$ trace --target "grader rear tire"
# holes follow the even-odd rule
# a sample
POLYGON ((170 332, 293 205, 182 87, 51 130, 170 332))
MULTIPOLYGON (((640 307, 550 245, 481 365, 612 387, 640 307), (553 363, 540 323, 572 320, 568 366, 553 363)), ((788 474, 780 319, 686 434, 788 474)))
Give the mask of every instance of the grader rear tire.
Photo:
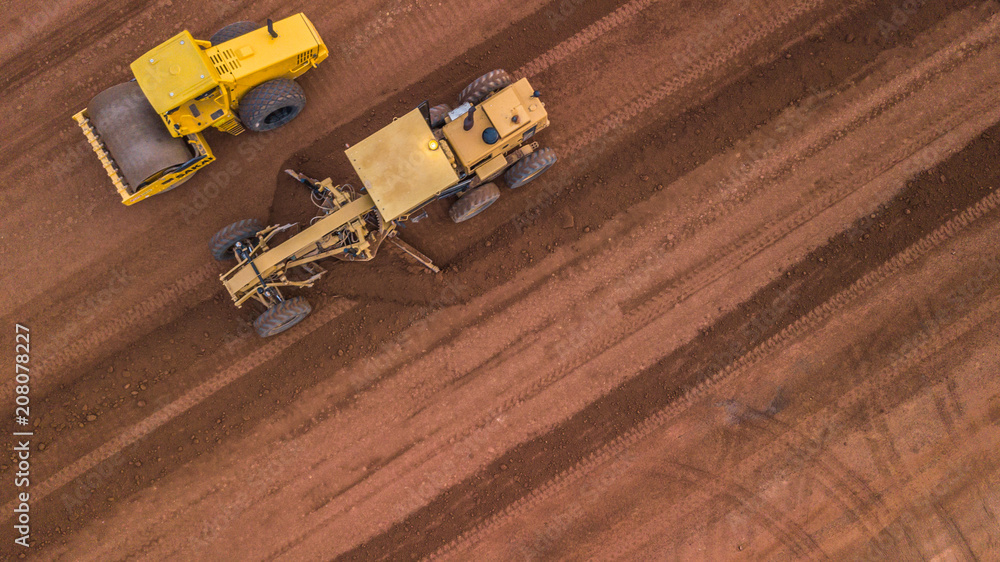
POLYGON ((268 131, 281 127, 295 118, 303 108, 306 102, 304 91, 294 80, 286 79, 276 79, 264 83, 250 90, 239 102, 239 116, 244 125, 252 131, 259 132, 268 131))
POLYGON ((449 214, 452 220, 456 223, 460 223, 470 219, 479 214, 495 202, 500 196, 500 190, 494 183, 488 183, 477 187, 469 191, 459 198, 449 209, 449 214))
POLYGON ((536 178, 549 168, 558 160, 554 150, 550 148, 543 148, 526 156, 508 169, 505 175, 505 181, 510 189, 516 189, 528 183, 536 178))
POLYGON ((451 110, 450 106, 446 104, 440 104, 430 108, 429 110, 431 126, 434 128, 439 128, 445 124, 445 118, 451 110))
POLYGON ((506 87, 513 83, 513 80, 506 70, 498 69, 487 73, 477 79, 468 85, 461 93, 459 99, 459 105, 466 103, 477 104, 484 99, 490 94, 506 87))
POLYGON ((281 302, 273 306, 259 316, 253 323, 255 329, 260 337, 265 338, 273 336, 285 331, 304 320, 311 312, 311 306, 303 297, 296 297, 281 302))
POLYGON ((248 219, 239 221, 227 226, 216 233, 211 239, 209 243, 209 247, 212 254, 216 260, 223 261, 236 258, 232 250, 236 243, 256 236, 263 228, 260 222, 255 219, 248 219))
POLYGON ((212 35, 210 39, 211 44, 215 46, 260 28, 261 26, 253 22, 247 21, 239 21, 225 26, 212 35))

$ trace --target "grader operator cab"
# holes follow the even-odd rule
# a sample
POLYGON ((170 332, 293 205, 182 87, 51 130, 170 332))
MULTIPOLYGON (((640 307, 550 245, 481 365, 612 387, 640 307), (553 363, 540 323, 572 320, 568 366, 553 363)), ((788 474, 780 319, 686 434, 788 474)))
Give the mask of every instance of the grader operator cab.
POLYGON ((308 227, 293 236, 286 236, 295 224, 266 227, 254 220, 243 220, 223 228, 212 239, 209 246, 216 259, 238 259, 238 264, 220 278, 238 308, 252 299, 265 309, 253 324, 261 337, 276 335, 303 320, 312 309, 303 297, 285 299, 280 290, 287 287, 310 287, 326 272, 314 262, 328 257, 348 261, 371 261, 386 239, 436 272, 431 260, 396 237, 396 228, 437 198, 458 197, 448 212, 454 222, 462 222, 479 214, 499 198, 500 190, 491 181, 504 173, 508 187, 517 189, 538 176, 556 162, 555 152, 529 140, 550 123, 544 103, 526 78, 514 82, 506 72, 498 69, 479 78, 463 91, 456 110, 442 104, 431 108, 425 103, 345 151, 361 181, 360 187, 336 185, 328 178, 320 182, 287 169, 288 173, 311 189, 313 201, 321 212, 308 227))
POLYGON ((236 136, 246 129, 259 132, 274 129, 291 121, 303 108, 306 95, 294 80, 328 56, 328 50, 308 17, 301 13, 261 27, 253 22, 237 22, 221 29, 207 41, 197 40, 185 30, 156 47, 130 64, 134 80, 111 87, 97 95, 86 108, 74 116, 126 206, 177 187, 194 173, 216 159, 201 132, 210 126, 236 136))

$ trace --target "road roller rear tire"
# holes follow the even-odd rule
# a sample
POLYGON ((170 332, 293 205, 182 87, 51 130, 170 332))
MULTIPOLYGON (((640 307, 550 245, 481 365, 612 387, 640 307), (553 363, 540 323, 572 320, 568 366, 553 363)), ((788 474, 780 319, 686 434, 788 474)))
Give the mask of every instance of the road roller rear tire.
POLYGON ((250 90, 239 102, 239 117, 248 130, 262 132, 279 128, 294 119, 305 106, 306 98, 303 89, 294 80, 286 79, 276 79, 264 83, 250 90))
POLYGON ((210 41, 213 46, 215 46, 255 30, 261 27, 259 24, 248 21, 240 21, 226 25, 211 36, 210 41))

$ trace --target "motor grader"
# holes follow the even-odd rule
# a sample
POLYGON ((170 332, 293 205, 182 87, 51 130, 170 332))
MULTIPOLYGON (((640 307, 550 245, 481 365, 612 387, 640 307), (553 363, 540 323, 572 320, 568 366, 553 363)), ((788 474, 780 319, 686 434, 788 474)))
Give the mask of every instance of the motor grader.
POLYGON ((253 324, 260 337, 269 337, 284 331, 304 319, 312 309, 303 297, 284 298, 282 289, 311 287, 327 271, 315 263, 328 257, 350 262, 373 260, 380 246, 387 240, 432 270, 439 271, 428 258, 396 237, 399 224, 427 215, 420 212, 428 203, 445 198, 455 198, 449 209, 450 218, 458 224, 480 214, 500 197, 499 187, 491 181, 503 174, 509 188, 518 188, 537 177, 557 161, 554 151, 530 141, 535 134, 549 125, 548 113, 538 93, 525 78, 514 82, 505 71, 495 70, 477 79, 463 91, 454 110, 444 104, 431 107, 426 102, 345 151, 362 184, 357 189, 349 184, 335 185, 330 178, 319 181, 290 170, 285 171, 308 187, 320 212, 306 228, 292 235, 296 223, 265 227, 256 220, 241 220, 222 229, 210 241, 210 250, 218 260, 237 259, 237 265, 219 277, 238 308, 250 300, 264 308, 253 324))
POLYGON ((329 51, 310 20, 302 13, 274 22, 268 20, 265 28, 251 22, 238 22, 222 28, 207 41, 197 40, 186 29, 149 51, 129 65, 135 79, 107 89, 93 98, 88 107, 74 116, 126 206, 181 185, 196 172, 216 159, 201 132, 210 127, 238 136, 246 129, 259 132, 278 128, 295 118, 305 105, 304 91, 294 80, 326 58, 329 51))

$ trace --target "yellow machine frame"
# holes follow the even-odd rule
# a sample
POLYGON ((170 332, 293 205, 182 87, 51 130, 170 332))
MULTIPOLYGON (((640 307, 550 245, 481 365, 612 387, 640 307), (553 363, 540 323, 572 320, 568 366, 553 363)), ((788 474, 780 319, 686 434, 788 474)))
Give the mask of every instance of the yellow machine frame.
POLYGON ((309 186, 320 200, 325 201, 322 214, 309 227, 273 248, 270 243, 275 235, 295 225, 270 226, 256 235, 256 242, 239 246, 237 252, 238 264, 219 277, 238 308, 251 299, 270 307, 278 287, 310 287, 326 272, 312 263, 323 258, 334 257, 346 261, 366 261, 372 259, 383 241, 389 239, 410 255, 436 271, 429 259, 395 238, 396 226, 431 201, 468 190, 487 181, 537 148, 536 143, 526 144, 534 134, 549 125, 547 111, 526 78, 494 93, 478 105, 473 127, 466 132, 463 122, 471 106, 456 108, 441 128, 431 129, 425 107, 414 110, 347 150, 346 154, 363 182, 366 193, 358 196, 350 185, 336 185, 328 178, 320 182, 290 171, 291 175, 309 186), (483 130, 492 126, 503 135, 493 144, 484 143, 483 130), (301 280, 292 280, 287 273, 297 267, 304 267, 309 276, 301 280), (372 225, 371 216, 377 217, 377 229, 372 225))

